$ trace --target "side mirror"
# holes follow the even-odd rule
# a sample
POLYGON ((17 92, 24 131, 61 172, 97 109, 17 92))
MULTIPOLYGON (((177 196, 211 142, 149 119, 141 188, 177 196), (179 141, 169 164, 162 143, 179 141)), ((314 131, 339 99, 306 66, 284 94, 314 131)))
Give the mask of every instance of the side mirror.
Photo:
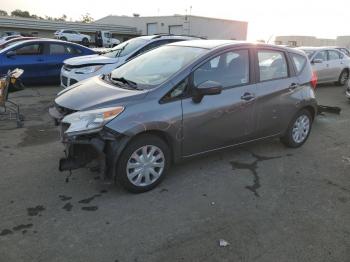
POLYGON ((14 51, 10 51, 6 53, 7 58, 8 57, 12 57, 16 55, 16 52, 14 51))
POLYGON ((313 59, 312 62, 313 64, 322 63, 323 63, 323 60, 321 59, 313 59))
POLYGON ((207 95, 217 95, 221 93, 222 91, 222 87, 220 83, 213 81, 207 81, 200 84, 200 85, 195 88, 193 98, 192 98, 195 103, 197 103, 201 102, 202 98, 207 95))

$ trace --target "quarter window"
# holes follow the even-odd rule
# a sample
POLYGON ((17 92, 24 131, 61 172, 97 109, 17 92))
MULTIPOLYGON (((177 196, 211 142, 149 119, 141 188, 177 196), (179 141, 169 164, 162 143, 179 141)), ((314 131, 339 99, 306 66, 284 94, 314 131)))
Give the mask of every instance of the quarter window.
POLYGON ((186 78, 186 79, 182 81, 174 88, 164 96, 163 100, 164 102, 171 101, 173 100, 182 98, 186 92, 186 91, 188 84, 188 78, 186 78))
POLYGON ((249 82, 249 55, 248 50, 238 50, 236 51, 232 51, 225 53, 210 60, 197 69, 194 73, 194 85, 197 86, 207 81, 214 81, 221 84, 223 88, 231 87, 246 84, 249 82))
POLYGON ((284 52, 274 51, 265 50, 263 51, 258 51, 259 70, 260 74, 260 81, 264 81, 277 79, 284 78, 288 77, 288 68, 286 59, 283 53, 284 52))
POLYGON ((301 72, 305 65, 307 60, 306 57, 305 57, 301 55, 291 53, 290 55, 291 55, 293 62, 295 66, 296 72, 298 75, 301 72))

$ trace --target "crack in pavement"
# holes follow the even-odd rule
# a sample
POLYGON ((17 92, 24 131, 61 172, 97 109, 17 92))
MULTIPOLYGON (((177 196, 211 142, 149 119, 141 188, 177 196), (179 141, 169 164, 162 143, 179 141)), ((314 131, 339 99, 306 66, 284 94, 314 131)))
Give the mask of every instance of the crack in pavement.
POLYGON ((251 163, 245 163, 237 161, 231 161, 230 163, 232 167, 233 170, 239 169, 244 170, 250 170, 252 173, 254 177, 253 184, 251 185, 244 187, 252 192, 253 192, 256 197, 260 197, 259 193, 257 191, 261 186, 260 182, 260 178, 258 172, 257 173, 258 163, 260 162, 275 159, 280 158, 283 156, 279 156, 271 157, 263 156, 250 152, 250 153, 255 159, 256 160, 251 163))

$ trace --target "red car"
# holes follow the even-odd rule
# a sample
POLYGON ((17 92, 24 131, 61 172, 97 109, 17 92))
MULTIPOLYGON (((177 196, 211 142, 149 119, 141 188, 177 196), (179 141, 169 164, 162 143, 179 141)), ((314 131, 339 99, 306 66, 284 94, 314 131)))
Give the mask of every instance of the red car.
POLYGON ((16 37, 11 39, 6 41, 6 42, 0 44, 0 49, 3 49, 19 41, 34 39, 38 38, 36 37, 24 37, 18 36, 16 37))

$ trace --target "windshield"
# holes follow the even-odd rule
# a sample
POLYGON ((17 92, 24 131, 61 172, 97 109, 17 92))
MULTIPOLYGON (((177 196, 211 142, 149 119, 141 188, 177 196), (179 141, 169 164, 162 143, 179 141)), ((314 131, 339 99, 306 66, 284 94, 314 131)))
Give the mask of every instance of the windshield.
POLYGON ((111 78, 114 79, 122 78, 134 82, 139 89, 148 89, 153 88, 167 80, 173 75, 193 61, 198 57, 206 52, 206 49, 180 46, 162 46, 137 57, 120 67, 112 71, 111 78))
POLYGON ((316 51, 310 50, 302 50, 305 52, 309 59, 311 59, 311 58, 315 52, 316 51))
POLYGON ((108 52, 102 55, 112 58, 125 56, 136 50, 140 47, 144 45, 147 41, 147 40, 139 38, 133 38, 118 45, 112 49, 108 52))

